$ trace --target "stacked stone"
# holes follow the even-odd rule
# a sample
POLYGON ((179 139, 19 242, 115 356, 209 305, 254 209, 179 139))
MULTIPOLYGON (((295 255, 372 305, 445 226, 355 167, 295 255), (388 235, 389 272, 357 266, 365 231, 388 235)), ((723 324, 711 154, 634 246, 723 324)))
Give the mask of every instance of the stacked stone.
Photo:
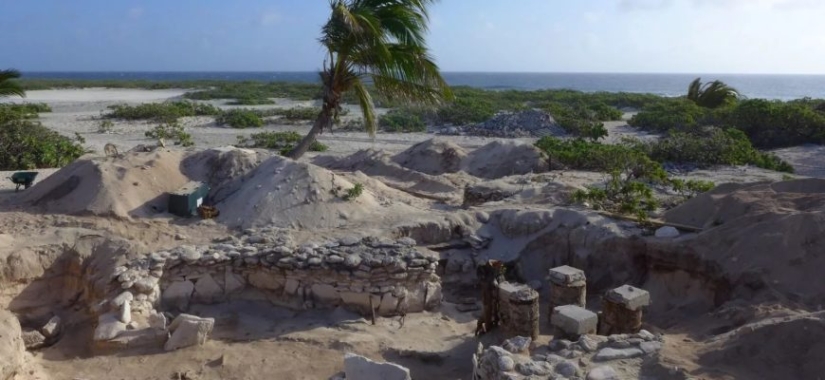
POLYGON ((551 269, 548 274, 549 290, 549 307, 548 320, 557 306, 574 305, 581 307, 585 307, 586 301, 586 280, 585 273, 581 270, 568 266, 563 266, 551 269))
POLYGON ((603 335, 636 333, 640 331, 642 325, 643 307, 650 305, 650 294, 646 291, 629 285, 625 285, 607 292, 603 300, 602 315, 600 320, 599 333, 603 335))
POLYGON ((510 138, 527 137, 541 137, 549 135, 562 136, 567 134, 565 130, 559 126, 551 115, 545 112, 538 110, 525 110, 527 111, 501 113, 482 123, 461 128, 460 131, 466 134, 478 136, 510 138))
POLYGON ((539 311, 539 294, 528 286, 523 284, 516 284, 507 282, 499 283, 499 287, 500 323, 507 337, 511 337, 520 336, 529 337, 534 340, 538 337, 539 333, 540 316, 539 311))

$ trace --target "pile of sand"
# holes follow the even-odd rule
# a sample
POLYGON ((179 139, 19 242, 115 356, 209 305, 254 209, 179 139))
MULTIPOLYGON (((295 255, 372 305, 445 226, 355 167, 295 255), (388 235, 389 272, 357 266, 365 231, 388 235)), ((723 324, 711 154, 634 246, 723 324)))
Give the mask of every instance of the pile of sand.
POLYGON ((804 179, 798 180, 769 183, 743 184, 724 184, 709 192, 698 196, 668 212, 664 219, 668 222, 706 228, 727 223, 743 217, 754 217, 803 212, 820 212, 825 211, 825 180, 817 179, 804 179))
POLYGON ((409 193, 416 196, 445 201, 461 198, 462 187, 471 180, 459 174, 431 175, 404 167, 393 161, 393 157, 383 151, 367 149, 342 158, 331 156, 320 156, 313 159, 314 164, 334 171, 353 172, 359 171, 383 183, 392 188, 409 193))
POLYGON ((477 177, 489 179, 494 179, 508 176, 544 172, 549 169, 548 162, 539 149, 530 144, 513 141, 495 141, 469 153, 464 160, 461 168, 466 172, 477 177))
POLYGON ((825 268, 825 257, 822 246, 822 232, 825 228, 825 180, 807 179, 781 182, 744 185, 724 185, 706 194, 699 196, 665 214, 665 220, 669 222, 705 227, 704 231, 689 241, 690 249, 702 260, 714 262, 717 270, 728 278, 736 292, 732 297, 746 297, 766 295, 780 301, 816 307, 825 303, 825 278, 821 274, 821 268, 825 268))
POLYGON ((310 164, 297 162, 277 156, 265 161, 253 171, 218 188, 213 193, 213 199, 221 213, 219 221, 229 226, 246 228, 250 227, 269 226, 301 228, 326 228, 343 226, 359 220, 375 220, 388 214, 400 215, 414 211, 404 204, 400 204, 394 200, 400 198, 397 191, 390 195, 384 195, 391 190, 363 175, 353 175, 357 180, 351 181, 326 169, 310 164), (357 182, 364 187, 360 195, 349 200, 344 199, 347 192, 355 187, 357 182))
POLYGON ((14 202, 20 207, 35 207, 43 212, 57 214, 88 214, 128 218, 133 217, 148 217, 167 210, 169 193, 177 190, 191 180, 209 183, 213 188, 250 171, 259 164, 260 158, 257 152, 233 148, 217 148, 192 153, 188 151, 160 149, 150 152, 134 151, 125 153, 122 157, 100 157, 86 156, 61 169, 23 193, 14 202))
POLYGON ((99 157, 84 157, 65 167, 29 189, 15 202, 26 207, 33 206, 47 213, 108 215, 119 217, 146 217, 166 208, 164 194, 178 189, 190 180, 180 171, 180 164, 185 152, 170 150, 157 150, 153 152, 142 153, 134 152, 124 154, 123 158, 99 157))
POLYGON ((392 161, 406 168, 430 175, 440 175, 446 173, 454 173, 461 170, 463 161, 468 154, 461 147, 454 143, 443 139, 433 138, 416 144, 393 157, 392 161))
POLYGON ((463 171, 473 176, 488 179, 494 179, 514 175, 545 172, 549 169, 548 162, 540 150, 530 144, 514 141, 495 141, 468 153, 454 143, 438 139, 432 139, 417 144, 393 157, 392 161, 408 169, 432 175, 438 175, 463 171))

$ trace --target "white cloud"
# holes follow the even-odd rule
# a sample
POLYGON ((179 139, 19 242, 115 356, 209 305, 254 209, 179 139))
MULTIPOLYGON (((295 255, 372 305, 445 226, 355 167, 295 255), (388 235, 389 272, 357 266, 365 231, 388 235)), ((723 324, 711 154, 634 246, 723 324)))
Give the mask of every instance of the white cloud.
POLYGON ((128 10, 128 17, 131 19, 136 19, 141 18, 144 12, 144 9, 140 7, 133 7, 128 10))
POLYGON ((280 22, 281 18, 281 14, 278 12, 273 10, 269 10, 262 13, 259 21, 261 26, 269 26, 274 25, 280 22))

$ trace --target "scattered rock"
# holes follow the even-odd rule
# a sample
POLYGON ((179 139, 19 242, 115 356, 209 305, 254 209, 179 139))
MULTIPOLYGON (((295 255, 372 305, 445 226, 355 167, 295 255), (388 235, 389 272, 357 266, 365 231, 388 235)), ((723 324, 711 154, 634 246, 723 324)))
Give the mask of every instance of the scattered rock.
POLYGON ((523 353, 527 351, 532 343, 532 339, 528 337, 517 336, 506 340, 502 346, 504 349, 512 353, 523 353))
POLYGON ((519 363, 515 365, 516 371, 523 375, 527 376, 531 376, 535 375, 540 376, 545 376, 553 373, 553 368, 551 364, 547 362, 543 362, 527 361, 529 362, 519 363))
POLYGON ((639 357, 644 355, 644 352, 640 349, 636 348, 632 348, 618 349, 608 347, 602 349, 594 356, 593 360, 598 361, 607 361, 623 359, 627 359, 639 357))
POLYGON ((52 339, 57 337, 61 332, 61 320, 59 316, 53 316, 42 328, 41 326, 40 332, 48 339, 52 339))
POLYGON ((662 348, 662 342, 653 341, 651 342, 642 342, 639 347, 644 353, 648 355, 652 355, 658 353, 662 348))
POLYGON ((171 351, 187 347, 204 344, 208 338, 214 327, 215 322, 213 318, 202 318, 187 314, 180 314, 169 326, 169 330, 171 334, 169 338, 164 346, 164 350, 171 351))
POLYGON ((346 379, 351 380, 412 380, 409 369, 393 363, 381 363, 373 361, 365 357, 350 353, 346 353, 344 360, 346 379))
POLYGON ((121 332, 126 330, 126 324, 119 320, 119 316, 117 312, 110 312, 100 316, 98 320, 98 324, 95 330, 93 339, 96 341, 104 341, 111 340, 117 337, 121 332))
POLYGON ((655 237, 660 238, 674 238, 679 236, 680 232, 675 228, 671 226, 665 226, 660 228, 655 231, 655 237))
POLYGON ((555 367, 555 372, 565 377, 570 377, 577 376, 579 372, 579 366, 575 362, 571 361, 565 361, 558 363, 555 367))
POLYGON ((22 332, 22 338, 24 345, 27 350, 33 350, 41 348, 45 346, 46 338, 43 334, 36 330, 27 330, 22 332))
POLYGON ((591 370, 586 376, 586 380, 621 380, 621 378, 617 372, 613 368, 609 366, 601 366, 591 370))
POLYGON ((193 293, 195 289, 194 284, 190 281, 179 281, 173 283, 163 292, 162 297, 163 304, 168 307, 183 311, 187 310, 193 293))

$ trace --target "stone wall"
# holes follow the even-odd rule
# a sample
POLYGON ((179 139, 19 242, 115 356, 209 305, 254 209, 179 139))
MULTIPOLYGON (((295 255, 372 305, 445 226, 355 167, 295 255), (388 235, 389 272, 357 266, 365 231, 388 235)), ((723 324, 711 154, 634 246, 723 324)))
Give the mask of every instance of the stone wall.
POLYGON ((100 317, 95 335, 95 342, 112 342, 124 338, 127 346, 136 340, 153 342, 165 325, 162 311, 184 312, 193 304, 211 304, 241 299, 250 299, 298 309, 343 307, 367 315, 390 316, 432 309, 439 306, 442 298, 440 278, 436 275, 437 255, 417 249, 413 239, 383 240, 371 238, 346 238, 319 244, 294 245, 289 240, 266 235, 247 234, 240 239, 234 238, 207 246, 184 246, 139 257, 128 264, 115 268, 111 275, 112 283, 108 297, 91 308, 100 317), (154 329, 141 334, 136 331, 154 329))

